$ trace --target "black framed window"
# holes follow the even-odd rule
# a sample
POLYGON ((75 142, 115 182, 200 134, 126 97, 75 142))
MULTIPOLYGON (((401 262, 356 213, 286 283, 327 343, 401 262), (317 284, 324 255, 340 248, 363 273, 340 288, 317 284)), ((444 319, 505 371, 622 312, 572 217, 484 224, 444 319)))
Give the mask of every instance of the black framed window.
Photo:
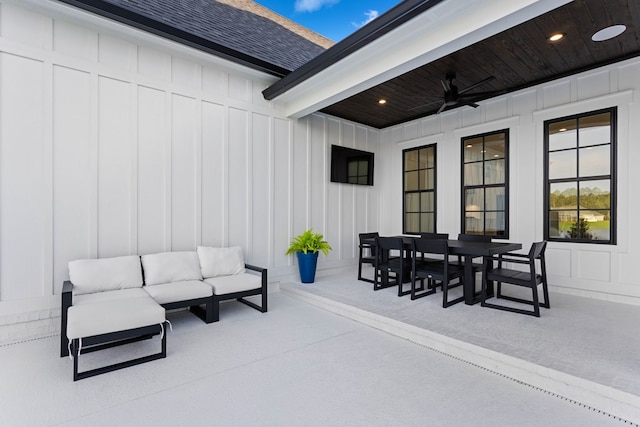
POLYGON ((559 241, 564 241, 615 244, 616 236, 615 230, 616 148, 616 107, 546 121, 544 122, 545 154, 545 239, 559 241))
POLYGON ((436 222, 436 144, 403 150, 403 233, 435 232, 436 222))
POLYGON ((462 138, 462 217, 461 229, 464 234, 487 235, 499 238, 509 238, 508 219, 509 196, 508 185, 508 145, 509 133, 508 129, 462 138))

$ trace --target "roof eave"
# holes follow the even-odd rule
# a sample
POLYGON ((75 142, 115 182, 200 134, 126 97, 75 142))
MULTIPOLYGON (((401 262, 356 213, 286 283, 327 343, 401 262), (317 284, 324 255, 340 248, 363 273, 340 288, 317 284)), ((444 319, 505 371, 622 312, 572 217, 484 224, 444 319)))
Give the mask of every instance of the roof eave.
POLYGON ((444 0, 408 0, 402 2, 387 12, 359 30, 344 39, 324 52, 264 90, 262 95, 268 100, 272 100, 346 57, 424 12, 444 0))
POLYGON ((175 28, 106 1, 100 0, 58 0, 58 1, 139 29, 185 45, 223 58, 261 72, 280 77, 288 75, 292 71, 281 67, 211 41, 179 29, 175 28))
POLYGON ((395 8, 379 18, 384 20, 376 24, 375 20, 358 32, 328 50, 263 91, 264 98, 282 103, 286 117, 299 118, 320 110, 391 79, 542 14, 572 0, 512 0, 507 3, 501 0, 466 0, 464 1, 410 2, 405 7, 413 6, 416 13, 409 15, 395 8), (427 8, 418 9, 418 3, 427 8))

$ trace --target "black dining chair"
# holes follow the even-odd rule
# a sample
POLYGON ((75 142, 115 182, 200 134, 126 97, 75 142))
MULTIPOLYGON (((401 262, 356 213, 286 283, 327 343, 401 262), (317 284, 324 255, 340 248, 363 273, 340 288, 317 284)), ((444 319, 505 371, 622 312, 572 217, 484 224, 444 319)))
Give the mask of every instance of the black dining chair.
POLYGON ((484 263, 481 296, 481 306, 540 317, 539 307, 550 308, 547 279, 546 274, 545 253, 547 241, 533 243, 527 255, 515 253, 507 253, 492 257, 485 257, 484 263), (515 307, 487 302, 489 282, 497 282, 495 299, 503 299, 533 306, 533 310, 527 310, 515 307), (529 288, 532 294, 531 300, 502 294, 502 284, 509 284, 529 288), (526 270, 519 270, 504 267, 505 262, 527 266, 526 270), (542 285, 543 301, 539 302, 538 285, 542 285), (497 268, 489 268, 493 262, 497 262, 497 268), (536 268, 539 263, 539 269, 536 268))
POLYGON ((469 241, 475 241, 488 242, 492 241, 493 236, 489 235, 471 234, 467 234, 461 233, 459 234, 458 235, 458 240, 469 241))
POLYGON ((367 233, 359 233, 359 243, 358 280, 373 283, 374 279, 366 278, 362 276, 362 270, 363 264, 369 264, 373 267, 375 263, 375 253, 376 246, 375 239, 379 236, 379 232, 371 232, 367 233))
POLYGON ((411 290, 403 290, 403 283, 408 277, 407 275, 410 267, 410 263, 404 255, 405 251, 403 238, 399 237, 376 237, 376 254, 374 268, 375 268, 374 277, 374 290, 378 290, 393 286, 398 286, 398 296, 408 295, 411 290), (390 272, 394 274, 394 281, 389 276, 390 272))
MULTIPOLYGON (((447 240, 449 239, 449 235, 450 234, 446 233, 421 232, 420 234, 420 238, 424 239, 441 240, 447 240)), ((439 258, 431 258, 428 260, 435 261, 441 261, 441 259, 439 258)), ((426 261, 424 254, 421 254, 421 260, 426 261)))
POLYGON ((435 282, 440 281, 442 286, 443 296, 443 307, 445 308, 464 300, 464 295, 449 301, 448 297, 449 289, 462 285, 464 276, 464 268, 451 264, 448 259, 449 251, 447 240, 427 239, 413 239, 412 273, 411 290, 411 299, 416 299, 431 294, 435 292, 435 282), (442 255, 442 260, 429 261, 427 257, 426 261, 418 261, 417 253, 442 255), (418 290, 415 285, 416 279, 421 279, 423 292, 417 293, 418 290), (427 288, 424 287, 424 279, 428 279, 427 288), (457 282, 452 287, 451 282, 457 279, 457 282))
POLYGON ((449 238, 449 234, 447 233, 439 233, 425 232, 421 232, 420 235, 421 238, 426 239, 444 240, 448 240, 449 238))

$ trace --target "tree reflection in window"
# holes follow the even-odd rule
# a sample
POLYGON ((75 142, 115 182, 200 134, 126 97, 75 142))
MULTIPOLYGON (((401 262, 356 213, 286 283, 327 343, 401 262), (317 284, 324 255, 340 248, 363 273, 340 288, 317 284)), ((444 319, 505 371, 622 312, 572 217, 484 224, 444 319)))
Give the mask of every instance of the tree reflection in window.
POLYGON ((545 238, 552 240, 615 243, 614 205, 615 196, 615 125, 616 109, 613 108, 549 121, 545 122, 545 213, 545 238))

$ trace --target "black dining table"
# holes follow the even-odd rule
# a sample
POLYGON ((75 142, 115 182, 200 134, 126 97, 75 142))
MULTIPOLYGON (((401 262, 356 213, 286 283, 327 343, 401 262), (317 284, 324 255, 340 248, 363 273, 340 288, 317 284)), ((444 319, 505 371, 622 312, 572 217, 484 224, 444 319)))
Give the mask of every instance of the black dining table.
MULTIPOLYGON (((450 255, 458 255, 464 258, 464 280, 463 285, 464 301, 466 305, 472 305, 480 301, 480 295, 475 293, 475 274, 473 270, 473 258, 480 257, 497 255, 522 249, 522 243, 506 242, 495 242, 467 241, 452 239, 448 239, 448 243, 450 255)), ((406 251, 410 251, 412 247, 412 240, 420 236, 404 236, 393 236, 395 237, 402 237, 406 251)), ((375 245, 375 239, 371 240, 375 245)))
POLYGON ((502 242, 486 242, 474 241, 448 240, 450 254, 455 255, 461 255, 464 259, 464 284, 463 284, 465 304, 470 305, 474 304, 480 301, 480 297, 475 293, 475 274, 473 270, 473 258, 480 257, 497 255, 522 249, 522 243, 502 242))

